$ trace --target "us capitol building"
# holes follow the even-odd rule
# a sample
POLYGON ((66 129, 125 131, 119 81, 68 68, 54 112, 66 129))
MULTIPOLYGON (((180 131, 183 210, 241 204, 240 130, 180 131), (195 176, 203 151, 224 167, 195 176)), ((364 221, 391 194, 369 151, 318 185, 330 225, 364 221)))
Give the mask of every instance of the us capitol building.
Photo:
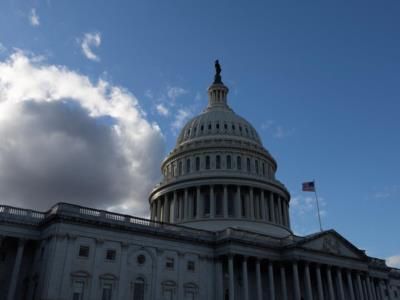
POLYGON ((134 300, 247 300, 251 299, 364 300, 400 299, 400 270, 388 267, 382 259, 370 257, 332 229, 302 237, 294 235, 291 229, 289 214, 290 194, 283 184, 275 178, 277 163, 264 147, 254 127, 230 108, 227 101, 228 89, 221 80, 221 70, 217 61, 214 81, 208 89, 208 105, 202 113, 191 120, 183 127, 175 147, 161 164, 163 179, 149 194, 151 220, 60 202, 45 212, 0 205, 0 299, 95 300, 129 299, 134 300))

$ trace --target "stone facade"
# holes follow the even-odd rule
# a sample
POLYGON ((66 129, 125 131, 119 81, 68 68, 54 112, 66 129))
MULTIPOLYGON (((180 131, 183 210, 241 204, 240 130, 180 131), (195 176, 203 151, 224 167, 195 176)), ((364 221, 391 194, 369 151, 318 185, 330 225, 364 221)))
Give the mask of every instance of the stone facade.
POLYGON ((179 137, 175 148, 162 163, 163 181, 154 188, 149 197, 151 216, 149 220, 60 202, 45 213, 0 205, 0 299, 58 299, 89 300, 93 299, 176 300, 292 299, 391 300, 400 299, 400 270, 388 267, 383 260, 369 257, 332 229, 303 237, 295 236, 291 230, 289 216, 290 193, 275 177, 277 163, 263 146, 255 129, 245 120, 234 113, 227 103, 228 90, 219 77, 209 88, 209 103, 204 112, 187 123, 179 137))

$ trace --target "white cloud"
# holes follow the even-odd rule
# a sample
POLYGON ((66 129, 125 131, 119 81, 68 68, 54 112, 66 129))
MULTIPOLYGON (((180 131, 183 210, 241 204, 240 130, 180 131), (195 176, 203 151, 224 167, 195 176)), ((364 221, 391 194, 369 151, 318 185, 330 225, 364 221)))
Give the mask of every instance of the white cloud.
POLYGON ((85 33, 83 38, 81 41, 81 47, 82 51, 86 58, 87 58, 93 61, 100 61, 100 58, 95 54, 91 48, 94 47, 99 47, 101 43, 101 37, 100 33, 96 32, 94 33, 85 33))
POLYGON ((156 109, 159 114, 160 115, 164 116, 168 116, 169 115, 169 111, 167 107, 163 104, 161 103, 157 105, 156 104, 156 109))
POLYGON ((180 130, 188 119, 193 115, 192 111, 188 108, 183 108, 178 110, 175 116, 175 118, 171 125, 172 131, 176 134, 178 130, 180 130))
POLYGON ((40 21, 39 17, 36 12, 35 8, 32 8, 30 13, 29 16, 29 20, 31 25, 35 27, 40 25, 40 21))
POLYGON ((0 54, 6 51, 7 49, 0 41, 0 54))
POLYGON ((42 60, 17 50, 5 61, 0 61, 0 154, 0 198, 2 203, 44 210, 57 202, 63 201, 101 208, 108 208, 144 216, 148 210, 147 196, 154 183, 159 179, 159 166, 164 150, 164 139, 157 125, 148 122, 142 112, 137 99, 128 91, 121 87, 115 86, 104 80, 93 83, 85 76, 62 66, 48 65, 42 60))
POLYGON ((173 102, 171 103, 174 103, 178 97, 179 97, 188 93, 188 91, 181 87, 174 87, 168 86, 167 89, 167 94, 168 98, 172 100, 173 102))
POLYGON ((145 91, 145 95, 147 98, 152 99, 154 98, 154 94, 153 94, 152 90, 149 89, 145 91))
POLYGON ((400 268, 400 254, 398 255, 396 255, 388 257, 386 260, 387 265, 392 267, 399 268, 400 268))
POLYGON ((400 194, 400 185, 392 185, 390 186, 386 186, 384 187, 380 190, 374 192, 373 195, 374 198, 380 200, 388 199, 393 198, 399 194, 400 194))
POLYGON ((292 127, 292 129, 288 129, 279 124, 272 120, 269 120, 261 124, 261 129, 269 132, 274 138, 281 139, 291 136, 294 132, 295 131, 292 127))

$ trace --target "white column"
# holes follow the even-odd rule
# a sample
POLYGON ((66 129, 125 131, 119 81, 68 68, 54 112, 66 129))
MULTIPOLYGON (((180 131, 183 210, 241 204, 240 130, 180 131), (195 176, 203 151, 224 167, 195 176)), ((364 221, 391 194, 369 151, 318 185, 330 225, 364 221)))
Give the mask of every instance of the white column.
POLYGON ((224 218, 228 218, 228 198, 227 185, 223 185, 223 214, 224 218))
POLYGON ((318 295, 318 299, 320 300, 324 300, 323 286, 322 282, 320 266, 321 265, 317 264, 316 267, 317 286, 318 295))
POLYGON ((286 279, 285 268, 282 264, 280 267, 280 276, 281 282, 282 296, 283 300, 288 300, 287 289, 286 279))
POLYGON ((357 286, 358 294, 360 299, 363 300, 365 299, 363 289, 361 280, 359 272, 357 272, 356 276, 357 286))
POLYGON ((229 255, 228 258, 228 262, 229 280, 229 300, 234 300, 235 298, 235 294, 234 290, 235 286, 234 281, 234 270, 233 259, 233 255, 229 255))
POLYGON ((292 266, 293 272, 294 293, 294 300, 299 300, 301 299, 300 284, 298 271, 298 267, 297 262, 293 262, 292 266))
POLYGON ((253 187, 250 187, 249 190, 249 215, 248 215, 250 219, 254 219, 254 200, 253 187))
POLYGON ((355 300, 354 288, 353 287, 352 277, 351 270, 347 270, 346 273, 347 280, 347 284, 349 288, 350 300, 355 300))
POLYGON ((263 299, 262 290, 261 270, 260 269, 260 261, 257 257, 256 262, 256 275, 257 293, 257 298, 258 300, 262 300, 263 299))
POLYGON ((193 211, 194 201, 194 197, 193 190, 188 191, 188 212, 187 217, 188 219, 192 219, 193 217, 193 211))
POLYGON ((327 275, 328 285, 329 296, 330 300, 334 300, 336 299, 335 296, 333 284, 331 272, 331 270, 330 266, 327 266, 326 271, 327 275))
POLYGON ((393 297, 393 296, 392 292, 390 288, 389 282, 387 279, 386 284, 386 285, 388 292, 388 299, 390 300, 394 300, 393 297))
POLYGON ((260 199, 261 205, 260 210, 261 208, 261 218, 264 222, 266 220, 265 211, 265 194, 263 189, 261 190, 260 199))
POLYGON ((197 219, 202 218, 203 218, 204 212, 203 204, 203 200, 201 196, 201 190, 199 185, 196 190, 197 192, 197 197, 196 195, 197 201, 197 213, 196 215, 197 219))
POLYGON ((257 196, 253 194, 254 202, 254 206, 255 210, 254 215, 255 219, 259 219, 260 207, 260 198, 257 196))
POLYGON ((341 270, 342 269, 338 268, 336 270, 338 284, 339 292, 339 296, 341 300, 346 300, 345 298, 343 285, 342 274, 341 270))
POLYGON ((243 289, 244 294, 243 299, 245 300, 249 300, 248 280, 248 274, 247 261, 247 257, 244 257, 243 259, 242 266, 242 270, 243 274, 242 275, 243 279, 243 283, 244 291, 243 289))
POLYGON ((308 300, 312 300, 313 298, 312 292, 311 279, 310 275, 309 266, 308 262, 305 262, 304 271, 306 287, 306 296, 308 300))
POLYGON ((270 206, 271 218, 271 222, 274 223, 276 222, 275 213, 275 206, 274 195, 272 191, 270 194, 270 206))
POLYGON ((275 298, 275 293, 274 278, 273 265, 272 261, 268 261, 268 271, 269 287, 270 295, 269 295, 271 300, 274 300, 275 298))
POLYGON ((214 190, 214 186, 212 185, 210 185, 210 218, 214 218, 215 216, 215 201, 214 190))
POLYGON ((163 222, 169 222, 169 212, 170 208, 169 207, 169 203, 168 194, 165 194, 164 197, 164 203, 163 218, 163 222))
POLYGON ((25 239, 18 239, 17 251, 16 256, 14 263, 13 268, 11 275, 11 276, 7 299, 9 300, 13 300, 15 299, 15 295, 17 284, 20 280, 18 280, 18 277, 21 266, 23 255, 25 243, 25 239))
POLYGON ((172 210, 171 223, 176 223, 177 217, 177 212, 179 208, 178 207, 177 195, 177 191, 174 191, 173 193, 172 206, 172 210))
POLYGON ((377 294, 376 286, 375 281, 372 277, 371 280, 371 285, 373 294, 373 298, 376 300, 378 300, 379 296, 377 294))
POLYGON ((279 194, 277 198, 278 212, 278 223, 282 225, 283 225, 282 207, 281 206, 281 197, 279 194))
POLYGON ((372 289, 369 275, 367 273, 366 278, 366 285, 369 299, 372 300, 374 300, 373 293, 372 294, 372 289))
POLYGON ((379 288, 381 299, 382 300, 386 299, 385 298, 384 288, 383 288, 385 284, 384 281, 385 280, 380 280, 379 283, 379 288))
POLYGON ((237 187, 237 190, 235 202, 235 212, 236 218, 241 218, 241 190, 239 184, 237 187))
POLYGON ((183 219, 185 220, 189 219, 189 203, 188 190, 186 187, 184 190, 184 210, 183 219))

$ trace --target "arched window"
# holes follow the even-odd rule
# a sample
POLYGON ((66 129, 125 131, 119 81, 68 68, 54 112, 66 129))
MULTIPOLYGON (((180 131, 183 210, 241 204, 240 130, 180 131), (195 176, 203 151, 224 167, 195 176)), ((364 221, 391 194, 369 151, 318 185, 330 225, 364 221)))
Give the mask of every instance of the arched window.
POLYGON ((255 160, 255 169, 257 176, 259 172, 259 164, 258 160, 255 160))
POLYGON ((189 158, 186 160, 186 173, 190 173, 191 166, 191 162, 189 158))
POLYGON ((239 156, 237 156, 237 169, 240 170, 242 169, 241 161, 241 157, 239 156))
POLYGON ((206 163, 206 169, 210 169, 210 157, 208 156, 207 155, 205 159, 206 159, 205 165, 206 163))
POLYGON ((200 157, 196 157, 196 171, 199 171, 200 169, 200 157))
POLYGON ((231 169, 232 165, 231 167, 231 156, 229 155, 227 155, 226 159, 226 163, 227 169, 231 169))
POLYGON ((251 170, 251 163, 250 158, 247 158, 247 172, 249 172, 250 174, 251 170))
POLYGON ((145 288, 145 282, 143 278, 139 277, 135 280, 134 285, 134 295, 133 299, 136 300, 144 300, 145 288))
POLYGON ((217 155, 216 158, 216 169, 220 169, 221 167, 221 159, 220 155, 217 155))

